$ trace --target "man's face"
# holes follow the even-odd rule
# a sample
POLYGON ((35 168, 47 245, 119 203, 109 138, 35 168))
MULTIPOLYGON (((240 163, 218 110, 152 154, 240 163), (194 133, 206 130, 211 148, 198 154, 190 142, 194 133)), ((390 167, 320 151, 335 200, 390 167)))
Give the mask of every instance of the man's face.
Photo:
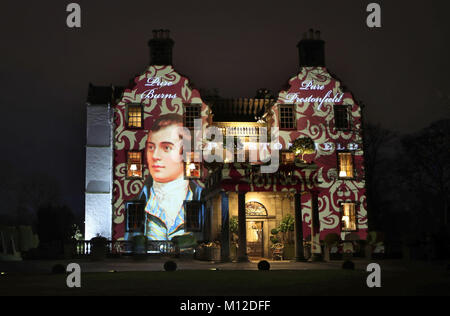
POLYGON ((184 169, 181 152, 182 140, 180 139, 179 126, 175 125, 172 125, 165 127, 156 132, 149 132, 147 140, 146 151, 147 166, 154 181, 162 183, 170 182, 178 178, 183 175, 184 169))

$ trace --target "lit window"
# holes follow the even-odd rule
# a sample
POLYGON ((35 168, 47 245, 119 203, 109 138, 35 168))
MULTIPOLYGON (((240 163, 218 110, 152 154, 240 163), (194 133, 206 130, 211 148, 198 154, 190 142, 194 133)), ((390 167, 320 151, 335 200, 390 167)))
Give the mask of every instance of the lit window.
POLYGON ((294 109, 294 105, 280 105, 279 108, 279 114, 280 124, 279 122, 280 129, 295 129, 296 127, 295 114, 294 109))
POLYGON ((285 164, 289 164, 294 163, 295 159, 295 154, 291 152, 282 152, 281 157, 282 155, 282 163, 285 164))
POLYGON ((342 106, 336 106, 334 107, 335 121, 335 125, 336 129, 344 130, 348 130, 349 128, 348 110, 347 109, 348 107, 344 105, 345 106, 340 105, 342 106))
POLYGON ((142 107, 139 105, 131 105, 129 106, 128 107, 128 127, 131 128, 142 128, 142 107))
POLYGON ((189 104, 191 105, 185 105, 184 122, 184 126, 190 129, 194 129, 194 120, 197 119, 201 118, 201 106, 199 105, 195 105, 189 104))
POLYGON ((199 162, 195 162, 195 154, 196 153, 192 152, 191 153, 187 153, 187 155, 185 163, 185 178, 188 179, 200 179, 201 175, 201 163, 199 162))
POLYGON ((142 178, 142 153, 140 152, 128 152, 127 165, 127 177, 130 178, 142 178))
POLYGON ((355 203, 351 202, 352 203, 342 203, 341 210, 341 223, 342 231, 346 231, 347 232, 352 231, 356 231, 357 229, 356 216, 356 207, 355 203))
POLYGON ((142 202, 126 202, 126 226, 127 232, 144 233, 145 210, 145 204, 142 202))
POLYGON ((246 209, 246 216, 250 217, 254 216, 258 217, 259 216, 268 216, 268 214, 267 210, 264 205, 258 202, 254 201, 246 203, 245 207, 246 209))
POLYGON ((339 178, 352 178, 354 177, 353 164, 353 158, 351 153, 349 152, 339 152, 338 155, 339 174, 339 178))
POLYGON ((185 201, 185 231, 190 232, 198 232, 202 230, 202 214, 203 204, 199 201, 185 201))

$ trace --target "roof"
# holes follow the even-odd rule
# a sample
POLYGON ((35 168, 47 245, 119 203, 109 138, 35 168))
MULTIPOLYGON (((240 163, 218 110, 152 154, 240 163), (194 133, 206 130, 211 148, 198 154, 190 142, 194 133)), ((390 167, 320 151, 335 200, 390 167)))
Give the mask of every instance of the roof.
POLYGON ((274 103, 274 99, 264 99, 242 98, 237 99, 207 98, 203 100, 211 107, 213 115, 213 121, 218 122, 257 122, 274 103))
POLYGON ((89 88, 88 93, 87 102, 91 104, 106 104, 110 103, 111 104, 115 102, 119 98, 120 98, 124 90, 124 87, 104 86, 95 86, 89 83, 89 88))

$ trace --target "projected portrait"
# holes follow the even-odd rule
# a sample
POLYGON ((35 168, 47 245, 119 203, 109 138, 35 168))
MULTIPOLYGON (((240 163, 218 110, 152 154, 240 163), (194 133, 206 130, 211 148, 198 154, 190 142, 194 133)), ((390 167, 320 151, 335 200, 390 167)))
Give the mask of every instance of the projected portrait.
POLYGON ((185 234, 185 201, 193 201, 200 200, 201 188, 194 181, 185 179, 184 172, 185 166, 183 158, 183 137, 190 137, 189 132, 183 132, 183 116, 176 114, 167 114, 161 116, 157 119, 149 130, 146 142, 145 155, 146 163, 151 175, 147 180, 144 189, 144 193, 146 197, 145 212, 146 217, 145 224, 145 235, 151 240, 170 240, 175 236, 181 235, 185 234))

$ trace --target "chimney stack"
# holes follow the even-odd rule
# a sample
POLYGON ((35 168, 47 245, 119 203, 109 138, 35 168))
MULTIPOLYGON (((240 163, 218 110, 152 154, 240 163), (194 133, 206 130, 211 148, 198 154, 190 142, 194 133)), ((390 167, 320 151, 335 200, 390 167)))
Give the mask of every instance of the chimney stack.
POLYGON ((174 45, 174 41, 170 37, 170 31, 161 29, 159 30, 152 30, 153 37, 148 43, 150 50, 150 65, 172 65, 172 50, 174 45))
POLYGON ((299 53, 300 67, 325 67, 325 42, 320 39, 320 31, 313 32, 315 31, 311 28, 308 34, 304 32, 303 38, 298 44, 299 53))

